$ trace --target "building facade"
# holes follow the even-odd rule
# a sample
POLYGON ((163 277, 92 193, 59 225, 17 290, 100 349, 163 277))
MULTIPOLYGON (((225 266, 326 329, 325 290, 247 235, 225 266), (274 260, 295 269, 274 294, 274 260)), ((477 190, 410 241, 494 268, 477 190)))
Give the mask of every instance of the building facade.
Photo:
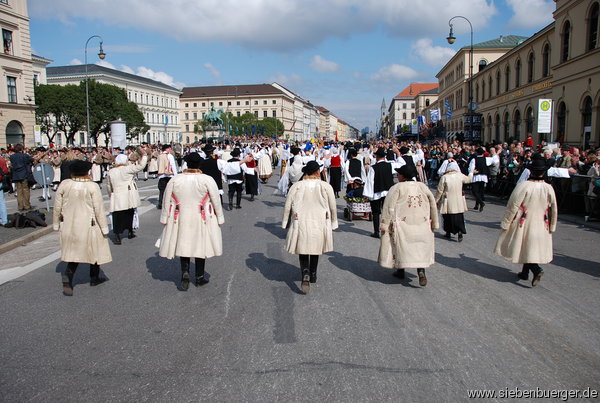
MULTIPOLYGON (((529 38, 516 40, 513 47, 500 49, 503 53, 493 60, 488 59, 483 69, 474 73, 472 81, 473 98, 477 106, 476 111, 481 117, 481 142, 523 140, 531 133, 535 143, 556 141, 585 148, 600 146, 600 58, 599 16, 600 0, 556 0, 553 22, 529 38), (538 132, 540 100, 552 100, 551 127, 549 132, 538 132)), ((464 48, 451 59, 437 75, 440 83, 439 105, 443 108, 442 115, 446 129, 451 133, 461 133, 468 100, 468 76, 449 82, 449 75, 468 55, 468 48, 464 48), (446 119, 444 105, 447 98, 452 106, 452 118, 446 119)), ((478 71, 479 49, 475 49, 475 67, 478 71)))
MULTIPOLYGON (((412 121, 416 116, 416 105, 415 98, 419 93, 433 89, 438 87, 438 83, 412 83, 395 96, 390 103, 388 110, 388 118, 386 125, 389 129, 389 135, 393 136, 401 133, 403 126, 410 125, 412 121)), ((382 128, 384 127, 382 122, 382 128)))
MULTIPOLYGON (((144 142, 153 143, 168 143, 181 141, 181 125, 179 113, 180 106, 179 101, 180 90, 160 82, 136 75, 93 64, 88 64, 87 77, 101 83, 114 85, 125 90, 129 101, 136 103, 140 111, 144 116, 146 124, 151 127, 148 132, 142 135, 136 140, 130 142, 133 144, 144 142)), ((85 65, 49 67, 46 70, 48 84, 62 85, 71 84, 77 85, 86 78, 85 65)), ((86 133, 82 131, 75 137, 79 145, 91 145, 86 133)), ((56 138, 57 145, 65 144, 66 138, 56 138)))
POLYGON ((3 52, 0 53, 0 68, 2 72, 0 85, 5 89, 0 92, 0 147, 6 147, 18 143, 22 143, 26 146, 30 147, 35 145, 34 133, 35 115, 34 83, 33 64, 31 49, 28 10, 26 0, 0 1, 0 28, 2 32, 3 52))

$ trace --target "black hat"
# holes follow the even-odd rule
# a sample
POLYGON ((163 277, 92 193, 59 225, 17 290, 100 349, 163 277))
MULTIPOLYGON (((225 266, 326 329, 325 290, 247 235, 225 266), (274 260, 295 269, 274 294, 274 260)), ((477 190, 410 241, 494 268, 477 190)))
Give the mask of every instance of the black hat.
POLYGON ((384 157, 386 156, 386 152, 384 148, 380 147, 379 147, 374 154, 375 156, 380 157, 384 157))
POLYGON ((294 155, 298 155, 300 152, 301 151, 300 148, 296 147, 292 147, 294 148, 291 148, 290 153, 294 155))
POLYGON ((477 155, 483 155, 485 153, 484 149, 480 147, 480 148, 477 149, 476 152, 477 155))
POLYGON ((402 167, 398 168, 395 169, 396 172, 401 175, 407 179, 412 179, 415 175, 415 170, 411 167, 407 165, 403 165, 402 167))
POLYGON ((203 160, 201 156, 196 152, 193 152, 184 157, 184 159, 187 164, 188 168, 195 169, 199 168, 203 160))
POLYGON ((92 167, 92 163, 82 160, 73 160, 73 161, 70 165, 70 171, 72 176, 83 176, 88 175, 89 172, 92 167))
POLYGON ((409 152, 409 148, 405 146, 402 146, 399 151, 403 155, 408 153, 409 152))
POLYGON ((161 147, 162 151, 165 151, 173 147, 170 144, 166 143, 167 144, 163 144, 161 147))
POLYGON ((235 148, 231 151, 230 155, 233 157, 237 157, 240 156, 241 152, 239 149, 240 148, 235 148))
POLYGON ((216 149, 210 144, 209 144, 203 148, 202 147, 202 151, 206 154, 210 154, 216 149))
POLYGON ((316 161, 312 160, 313 161, 309 161, 302 169, 302 172, 307 175, 311 175, 312 174, 320 169, 320 166, 316 161))
POLYGON ((542 176, 546 172, 547 168, 546 164, 544 160, 539 158, 534 158, 528 167, 532 175, 537 177, 542 176))

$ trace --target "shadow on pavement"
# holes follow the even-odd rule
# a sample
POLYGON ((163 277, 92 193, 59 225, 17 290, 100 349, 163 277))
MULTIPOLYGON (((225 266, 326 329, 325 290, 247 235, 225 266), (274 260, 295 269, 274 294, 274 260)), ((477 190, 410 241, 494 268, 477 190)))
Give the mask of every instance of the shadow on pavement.
POLYGON ((282 228, 280 223, 273 223, 257 222, 254 227, 263 228, 269 232, 273 235, 280 239, 284 239, 286 238, 287 230, 282 228))
POLYGON ((294 293, 303 294, 295 282, 300 282, 300 271, 299 266, 295 266, 280 260, 268 258, 262 253, 251 253, 246 260, 246 264, 249 269, 253 271, 259 271, 266 279, 285 283, 294 293))
MULTIPOLYGON (((519 286, 526 288, 530 288, 517 281, 517 272, 508 269, 500 266, 491 265, 474 258, 466 256, 461 253, 459 257, 447 257, 436 252, 435 257, 435 262, 451 268, 459 269, 468 273, 477 275, 481 277, 501 282, 514 283, 519 286)), ((515 268, 519 270, 521 269, 520 265, 515 265, 515 268)))
MULTIPOLYGON (((152 278, 156 280, 172 282, 178 288, 181 278, 181 274, 179 262, 179 259, 168 259, 158 256, 158 251, 154 255, 146 260, 146 266, 148 271, 152 276, 152 278)), ((194 265, 192 260, 192 266, 190 270, 193 276, 194 265)))
POLYGON ((366 236, 369 236, 372 232, 358 228, 353 224, 343 221, 343 217, 339 217, 338 222, 338 227, 337 231, 344 232, 354 233, 366 236))
MULTIPOLYGON (((268 207, 273 208, 279 208, 283 209, 284 208, 285 204, 285 199, 281 199, 283 200, 279 202, 263 201, 261 202, 264 204, 268 207)), ((281 211, 281 215, 283 215, 283 210, 281 211)))
POLYGON ((341 270, 349 271, 359 277, 372 282, 378 282, 384 284, 402 284, 406 286, 413 287, 410 283, 411 277, 417 277, 410 274, 410 270, 406 272, 406 279, 402 281, 393 276, 394 270, 383 268, 378 264, 376 260, 363 258, 354 256, 347 256, 337 252, 329 252, 325 255, 329 257, 329 262, 330 262, 341 270))
POLYGON ((498 222, 479 222, 466 219, 465 218, 465 223, 467 227, 467 232, 468 230, 468 226, 479 226, 493 229, 497 229, 500 233, 500 223, 498 222))
POLYGON ((578 258, 571 255, 568 256, 560 254, 555 253, 552 260, 551 264, 565 268, 574 271, 587 274, 596 277, 600 277, 600 270, 598 262, 591 261, 578 258))

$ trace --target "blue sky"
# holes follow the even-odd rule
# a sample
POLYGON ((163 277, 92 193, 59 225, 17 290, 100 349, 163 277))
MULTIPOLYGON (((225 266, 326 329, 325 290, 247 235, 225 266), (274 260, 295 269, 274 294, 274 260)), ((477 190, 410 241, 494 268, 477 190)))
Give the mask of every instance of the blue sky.
MULTIPOLYGON (((28 0, 33 53, 53 60, 52 66, 83 63, 85 42, 92 35, 102 35, 106 54, 105 65, 158 80, 177 87, 188 86, 249 84, 278 82, 314 103, 325 107, 358 129, 368 126, 374 131, 383 97, 388 105, 391 98, 411 82, 436 82, 435 75, 459 47, 469 45, 469 26, 461 18, 454 21, 456 44, 450 47, 445 40, 449 30, 448 21, 454 15, 464 15, 473 23, 475 43, 507 35, 530 36, 552 21, 553 0, 288 0, 28 0)), ((92 39, 88 47, 88 63, 97 63, 98 42, 92 39)))

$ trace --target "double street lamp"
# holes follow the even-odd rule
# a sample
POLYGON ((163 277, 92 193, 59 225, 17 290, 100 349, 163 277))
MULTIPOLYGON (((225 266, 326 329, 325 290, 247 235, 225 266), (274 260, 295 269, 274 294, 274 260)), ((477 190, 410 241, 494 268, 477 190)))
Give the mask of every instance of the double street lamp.
POLYGON ((100 42, 100 46, 98 56, 100 60, 104 60, 106 56, 103 50, 103 39, 97 35, 93 35, 86 41, 85 48, 85 73, 86 95, 86 111, 87 121, 86 121, 88 145, 90 140, 90 116, 89 105, 88 72, 87 51, 87 47, 90 40, 94 38, 98 38, 100 42))
POLYGON ((449 44, 454 44, 456 39, 453 33, 453 26, 452 21, 457 18, 461 18, 468 22, 470 29, 470 58, 469 69, 468 92, 469 95, 468 110, 469 133, 471 137, 473 133, 473 109, 474 111, 472 88, 473 66, 473 28, 471 22, 465 17, 460 15, 452 17, 449 21, 450 31, 448 37, 446 38, 449 44))

